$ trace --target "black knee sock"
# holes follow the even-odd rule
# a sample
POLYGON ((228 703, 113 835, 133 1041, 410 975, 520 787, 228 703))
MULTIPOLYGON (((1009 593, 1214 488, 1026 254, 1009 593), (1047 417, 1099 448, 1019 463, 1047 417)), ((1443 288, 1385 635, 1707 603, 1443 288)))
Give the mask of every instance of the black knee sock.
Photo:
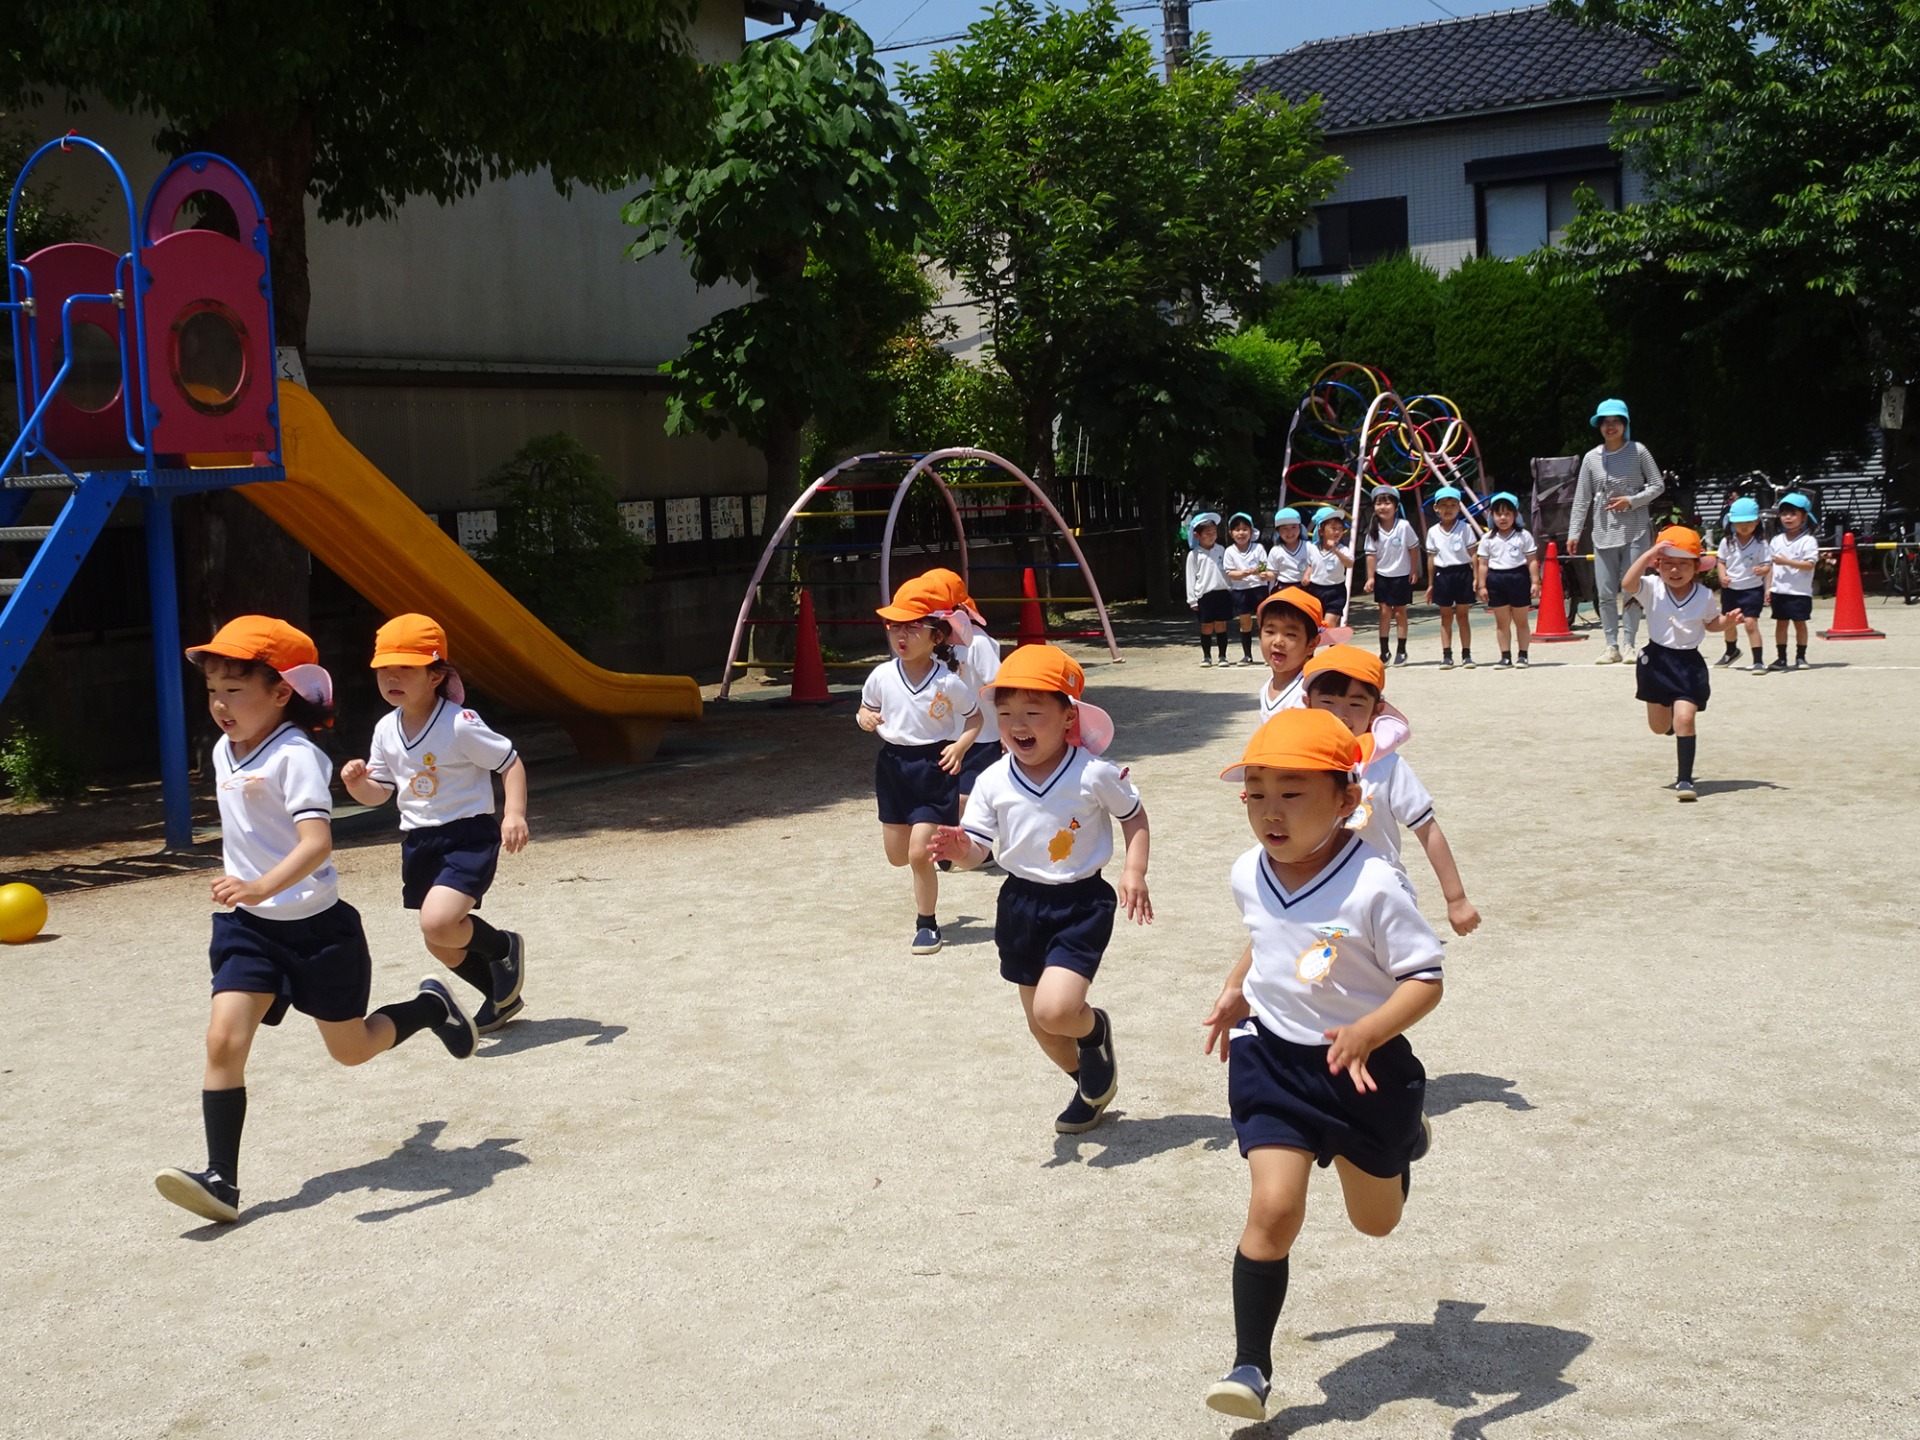
POLYGON ((1233 1295, 1236 1337, 1235 1368, 1251 1363, 1270 1379, 1273 1373, 1272 1338, 1283 1307, 1288 1286, 1289 1260, 1285 1257, 1275 1261, 1255 1261, 1236 1251, 1233 1274, 1233 1295))
POLYGON ((1684 781, 1692 781, 1697 737, 1690 735, 1676 736, 1678 763, 1678 779, 1684 781))
POLYGON ((492 991, 491 971, 488 961, 470 948, 465 959, 457 966, 452 968, 453 974, 486 997, 490 998, 492 991))
POLYGON ((505 936, 476 913, 469 916, 472 930, 467 952, 469 957, 477 957, 484 961, 504 959, 509 951, 505 936))
POLYGON ((1807 646, 1803 644, 1796 644, 1796 657, 1800 660, 1805 661, 1807 653, 1807 646))
POLYGON ((1097 1009, 1093 1012, 1095 1017, 1094 1028, 1086 1035, 1077 1039, 1077 1047, 1090 1049, 1097 1048, 1107 1040, 1109 1027, 1105 1017, 1097 1009))
POLYGON ((398 1046, 420 1030, 436 1026, 449 1016, 443 1003, 430 993, 422 993, 409 1000, 380 1007, 374 1014, 387 1016, 392 1022, 396 1032, 394 1046, 398 1046))
POLYGON ((1212 636, 1203 630, 1200 635, 1200 641, 1203 652, 1203 659, 1212 660, 1212 636))
POLYGON ((1776 646, 1779 661, 1783 663, 1786 661, 1788 648, 1786 642, 1776 642, 1776 646))
POLYGON ((1252 657, 1252 636, 1250 631, 1242 631, 1240 635, 1241 647, 1244 660, 1251 661, 1252 657))
POLYGON ((237 1162, 247 1103, 245 1086, 226 1089, 202 1091, 203 1122, 206 1135, 209 1166, 228 1182, 237 1186, 237 1162))

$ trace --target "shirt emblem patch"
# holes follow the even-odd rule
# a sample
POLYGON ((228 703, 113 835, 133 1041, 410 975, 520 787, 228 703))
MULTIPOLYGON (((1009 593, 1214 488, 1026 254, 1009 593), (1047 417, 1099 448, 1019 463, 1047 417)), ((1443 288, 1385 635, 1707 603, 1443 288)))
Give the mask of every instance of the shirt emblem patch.
POLYGON ((1345 926, 1329 924, 1315 927, 1320 942, 1301 953, 1297 961, 1297 973, 1301 981, 1308 984, 1320 984, 1328 978, 1338 957, 1337 941, 1351 933, 1345 926))
POLYGON ((928 716, 935 720, 944 720, 950 717, 953 712, 952 703, 943 692, 936 692, 928 706, 928 716))
POLYGON ((1081 828, 1077 819, 1072 819, 1067 827, 1057 832, 1049 842, 1048 851, 1049 859, 1056 863, 1063 862, 1070 856, 1075 840, 1075 834, 1081 828))

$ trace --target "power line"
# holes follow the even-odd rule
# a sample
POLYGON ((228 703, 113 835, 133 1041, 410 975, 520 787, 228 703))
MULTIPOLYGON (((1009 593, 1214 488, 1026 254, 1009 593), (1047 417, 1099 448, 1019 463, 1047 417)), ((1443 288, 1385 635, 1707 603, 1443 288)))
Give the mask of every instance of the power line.
MULTIPOLYGON (((885 43, 875 47, 874 54, 895 52, 957 42, 966 39, 969 32, 964 31, 953 34, 927 37, 897 44, 885 43)), ((1122 4, 1116 7, 1117 13, 1130 13, 1161 9, 1160 0, 1143 0, 1143 3, 1122 4)), ((924 1, 908 16, 909 20, 926 7, 924 1)), ((1188 0, 1192 4, 1218 3, 1218 0, 1188 0)), ((888 42, 906 22, 902 21, 886 38, 888 42)))

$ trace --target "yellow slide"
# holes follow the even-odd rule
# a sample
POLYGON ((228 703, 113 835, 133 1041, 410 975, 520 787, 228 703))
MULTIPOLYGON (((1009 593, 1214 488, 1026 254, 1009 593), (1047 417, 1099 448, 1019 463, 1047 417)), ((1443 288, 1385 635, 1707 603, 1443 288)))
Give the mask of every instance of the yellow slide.
POLYGON ((691 677, 620 674, 591 664, 564 643, 496 582, 339 433, 322 403, 301 387, 283 380, 278 386, 286 481, 239 487, 245 496, 385 614, 428 613, 446 626, 456 665, 478 689, 516 709, 551 718, 566 730, 584 759, 605 762, 636 762, 652 757, 669 720, 698 720, 703 712, 700 691, 691 677))

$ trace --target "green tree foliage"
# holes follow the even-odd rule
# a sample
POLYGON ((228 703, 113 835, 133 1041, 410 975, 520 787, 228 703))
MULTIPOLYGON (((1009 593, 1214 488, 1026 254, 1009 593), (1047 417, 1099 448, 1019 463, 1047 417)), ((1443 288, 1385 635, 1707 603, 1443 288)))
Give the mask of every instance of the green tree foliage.
POLYGON ((549 168, 556 183, 619 184, 696 143, 710 112, 710 94, 687 37, 697 0, 469 0, 459 5, 420 5, 391 0, 328 0, 321 4, 260 4, 234 0, 10 0, 0 11, 0 104, 95 95, 111 106, 160 117, 162 145, 175 153, 204 146, 234 159, 258 187, 272 223, 276 326, 280 343, 305 348, 309 302, 304 203, 311 196, 322 219, 355 222, 391 215, 410 195, 455 200, 487 179, 549 168))
POLYGON ((1017 454, 1023 441, 1018 398, 1005 374, 996 368, 965 363, 943 348, 932 335, 916 334, 899 337, 890 345, 882 376, 890 399, 889 436, 894 447, 917 452, 951 446, 974 446, 1006 456, 1017 454))
POLYGON ((477 550, 477 558, 502 585, 561 637, 577 647, 594 635, 606 635, 621 587, 646 579, 645 545, 625 527, 618 512, 615 486, 597 457, 564 432, 534 438, 483 482, 483 490, 497 500, 498 530, 477 550))
POLYGON ((1224 328, 1226 316, 1256 300, 1258 260, 1306 220, 1311 203, 1332 190, 1342 166, 1322 153, 1314 108, 1241 92, 1242 73, 1208 57, 1203 46, 1167 83, 1157 78, 1153 47, 1141 30, 1123 28, 1113 0, 1070 9, 1028 0, 1000 0, 968 30, 966 41, 901 78, 927 136, 938 216, 927 246, 988 312, 995 360, 1020 396, 1023 438, 1019 457, 1045 485, 1054 471, 1053 427, 1064 406, 1084 395, 1083 410, 1118 414, 1119 395, 1170 396, 1191 377, 1182 367, 1224 328))
POLYGON ((686 351, 667 368, 676 382, 667 424, 673 432, 738 433, 767 456, 770 512, 780 513, 798 492, 803 429, 817 417, 837 427, 863 405, 863 380, 878 365, 882 348, 926 303, 925 284, 900 266, 928 217, 928 184, 912 121, 891 96, 867 36, 849 21, 831 16, 819 23, 804 50, 782 39, 755 42, 721 76, 720 111, 702 157, 692 166, 664 168, 624 214, 641 233, 629 250, 637 258, 665 249, 677 239, 702 287, 726 281, 753 288, 753 298, 716 316, 692 335, 686 351))
POLYGON ((1435 330, 1441 303, 1441 277, 1421 260, 1403 252, 1366 267, 1343 291, 1345 317, 1341 340, 1349 354, 1369 357, 1364 362, 1385 370, 1405 395, 1420 389, 1416 377, 1433 374, 1435 330))

